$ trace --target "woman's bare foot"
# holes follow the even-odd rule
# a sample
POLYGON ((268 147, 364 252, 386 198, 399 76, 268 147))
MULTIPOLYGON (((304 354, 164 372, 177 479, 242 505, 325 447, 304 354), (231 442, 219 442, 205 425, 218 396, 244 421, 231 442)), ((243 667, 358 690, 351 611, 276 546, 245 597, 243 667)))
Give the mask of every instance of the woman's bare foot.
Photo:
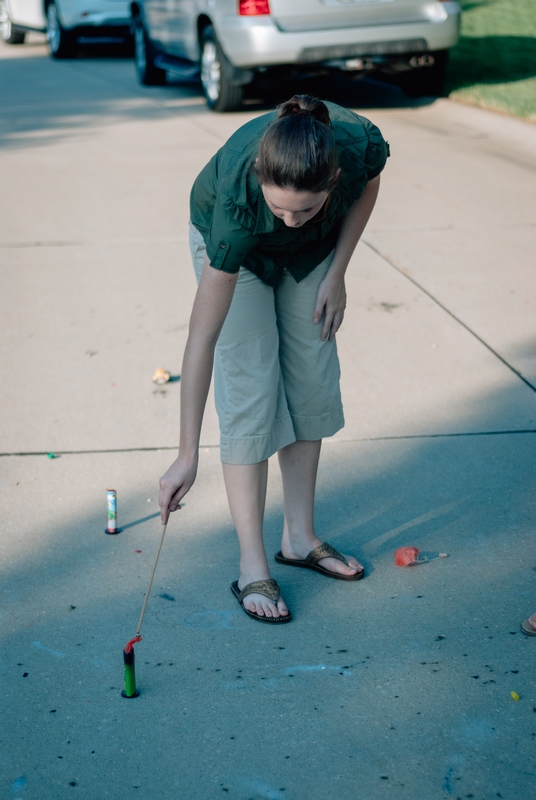
MULTIPOLYGON (((276 606, 268 597, 257 593, 253 593, 248 595, 243 599, 242 603, 245 608, 259 616, 274 617, 287 616, 289 612, 285 603, 280 596, 276 606)), ((260 576, 241 575, 238 581, 238 586, 241 591, 247 585, 255 581, 269 579, 269 574, 264 574, 260 576)))
MULTIPOLYGON (((282 552, 285 558, 300 560, 305 559, 311 550, 324 543, 314 535, 297 537, 290 537, 286 529, 283 534, 282 543, 282 552)), ((354 556, 343 554, 347 561, 348 565, 339 560, 332 557, 327 557, 319 560, 318 564, 328 570, 337 573, 350 576, 363 572, 364 568, 354 556)))

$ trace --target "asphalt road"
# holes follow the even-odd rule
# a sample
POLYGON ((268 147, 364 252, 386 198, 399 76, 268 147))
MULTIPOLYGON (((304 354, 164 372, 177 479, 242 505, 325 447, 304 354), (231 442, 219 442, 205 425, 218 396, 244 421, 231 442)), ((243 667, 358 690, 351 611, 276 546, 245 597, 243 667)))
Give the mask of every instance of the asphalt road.
MULTIPOLYGON (((366 580, 350 586, 304 571, 273 568, 295 620, 281 629, 265 629, 242 614, 227 587, 237 576, 237 549, 220 473, 216 416, 209 405, 204 426, 199 479, 169 528, 144 624, 144 641, 136 646, 140 698, 122 700, 122 648, 134 631, 160 532, 156 511, 158 476, 169 466, 177 440, 181 359, 195 287, 187 246, 188 197, 193 178, 232 132, 261 109, 255 104, 235 115, 208 113, 196 85, 139 88, 130 59, 96 52, 54 63, 37 35, 24 47, 0 47, 0 205, 2 416, 0 455, 2 579, 0 668, 4 685, 0 797, 24 800, 86 799, 279 800, 527 800, 534 794, 536 721, 535 640, 522 636, 518 623, 535 610, 536 278, 536 126, 445 101, 410 103, 398 90, 370 82, 334 87, 334 95, 378 123, 392 148, 377 208, 348 271, 349 308, 339 337, 347 427, 323 447, 316 529, 341 550, 358 554, 367 567, 366 580), (408 570, 394 567, 392 552, 403 544, 416 545, 431 561, 408 570), (118 490, 120 536, 105 536, 107 486, 118 490), (156 367, 166 367, 177 380, 159 388, 150 381, 156 367)), ((282 519, 279 478, 271 469, 266 530, 268 552, 277 551, 282 519)))

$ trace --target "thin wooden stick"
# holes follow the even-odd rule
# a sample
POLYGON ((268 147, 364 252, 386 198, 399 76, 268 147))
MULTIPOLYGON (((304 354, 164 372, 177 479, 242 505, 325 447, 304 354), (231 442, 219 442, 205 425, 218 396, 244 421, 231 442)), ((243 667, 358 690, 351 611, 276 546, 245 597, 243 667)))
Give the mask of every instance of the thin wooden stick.
POLYGON ((164 526, 160 542, 156 556, 151 576, 149 582, 141 612, 136 631, 136 636, 140 635, 141 628, 150 592, 156 569, 159 557, 163 543, 168 523, 166 522, 164 526))

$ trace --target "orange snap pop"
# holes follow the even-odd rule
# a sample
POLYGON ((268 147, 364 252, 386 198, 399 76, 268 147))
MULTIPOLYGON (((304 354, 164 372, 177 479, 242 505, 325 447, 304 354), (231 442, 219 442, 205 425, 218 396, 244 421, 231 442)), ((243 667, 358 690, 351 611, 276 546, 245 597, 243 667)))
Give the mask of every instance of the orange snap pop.
POLYGON ((397 566, 407 566, 412 565, 418 562, 419 552, 418 548, 411 546, 404 546, 399 548, 394 552, 395 562, 397 566))

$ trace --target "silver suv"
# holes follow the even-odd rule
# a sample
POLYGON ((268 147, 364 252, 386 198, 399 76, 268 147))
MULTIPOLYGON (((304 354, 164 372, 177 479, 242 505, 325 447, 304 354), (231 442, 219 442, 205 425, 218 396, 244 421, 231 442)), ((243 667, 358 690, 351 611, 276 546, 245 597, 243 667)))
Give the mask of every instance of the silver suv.
POLYGON ((445 74, 448 49, 456 43, 459 34, 460 8, 457 2, 440 0, 135 0, 130 4, 135 42, 135 59, 139 81, 145 85, 164 84, 168 70, 189 79, 199 74, 209 107, 216 111, 231 111, 240 106, 246 87, 255 81, 274 82, 342 70, 360 74, 372 72, 390 74, 409 96, 440 95, 445 74))

